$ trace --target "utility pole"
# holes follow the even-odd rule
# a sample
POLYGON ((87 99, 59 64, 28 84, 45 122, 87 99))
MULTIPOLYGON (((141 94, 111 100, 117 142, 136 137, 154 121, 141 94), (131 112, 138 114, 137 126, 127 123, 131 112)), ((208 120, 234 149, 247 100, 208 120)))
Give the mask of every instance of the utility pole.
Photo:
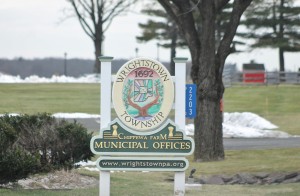
POLYGON ((67 54, 65 51, 64 56, 64 75, 67 76, 67 54))

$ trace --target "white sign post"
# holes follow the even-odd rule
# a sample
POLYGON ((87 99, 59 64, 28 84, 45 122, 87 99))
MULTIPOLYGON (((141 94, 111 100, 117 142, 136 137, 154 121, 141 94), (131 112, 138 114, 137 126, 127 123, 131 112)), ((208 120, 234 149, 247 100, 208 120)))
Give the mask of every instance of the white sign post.
MULTIPOLYGON (((111 77, 112 79, 111 72, 111 62, 113 58, 114 57, 100 56, 99 59, 101 63, 101 95, 100 107, 101 105, 100 111, 101 109, 101 119, 100 130, 103 129, 108 126, 108 125, 111 121, 111 81, 112 83, 111 77)), ((110 171, 106 171, 100 170, 99 193, 100 196, 109 196, 110 194, 110 171)))
MULTIPOLYGON (((179 129, 185 130, 185 96, 182 96, 186 94, 185 93, 186 73, 186 66, 187 58, 174 58, 175 66, 175 122, 179 127, 179 129)), ((174 195, 183 196, 185 193, 185 172, 183 171, 181 172, 175 172, 174 181, 174 195)))

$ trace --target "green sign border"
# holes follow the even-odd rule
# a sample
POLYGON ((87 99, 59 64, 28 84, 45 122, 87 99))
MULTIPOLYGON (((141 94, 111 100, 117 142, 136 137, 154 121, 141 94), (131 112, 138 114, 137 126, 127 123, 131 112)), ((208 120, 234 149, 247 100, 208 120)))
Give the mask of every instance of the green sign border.
POLYGON ((97 160, 96 165, 99 170, 106 171, 120 171, 118 170, 125 171, 184 171, 189 167, 189 163, 187 159, 183 157, 166 157, 162 158, 158 157, 115 157, 103 156, 98 159, 97 160), (116 164, 116 166, 109 167, 101 167, 100 164, 101 161, 106 161, 110 162, 110 166, 116 164), (176 165, 179 165, 184 164, 184 167, 176 167, 176 165), (125 167, 120 167, 120 162, 122 166, 122 161, 124 166, 125 167), (141 166, 136 166, 139 165, 141 166))
POLYGON ((90 146, 91 151, 95 154, 104 155, 141 155, 145 156, 160 155, 169 155, 184 156, 191 155, 194 151, 195 146, 194 141, 192 138, 186 136, 185 132, 181 130, 176 126, 174 122, 169 119, 158 129, 154 131, 145 133, 134 131, 129 129, 117 118, 109 124, 109 127, 100 131, 100 135, 95 136, 91 139, 90 146), (120 132, 124 134, 124 136, 128 136, 135 139, 118 139, 117 135, 113 136, 113 128, 116 124, 120 132), (132 146, 128 146, 127 148, 110 147, 104 147, 104 142, 111 145, 112 141, 114 144, 123 145, 119 143, 123 141, 127 145, 132 141, 132 146), (169 134, 167 138, 166 135, 169 133, 168 127, 174 127, 172 139, 169 134), (180 149, 170 146, 176 143, 181 147, 183 146, 188 147, 185 149, 180 149), (168 146, 163 146, 167 149, 159 148, 153 148, 155 142, 157 146, 158 145, 170 145, 168 146), (164 140, 160 140, 162 134, 164 134, 164 140), (133 142, 135 142, 135 146, 133 146, 133 142))

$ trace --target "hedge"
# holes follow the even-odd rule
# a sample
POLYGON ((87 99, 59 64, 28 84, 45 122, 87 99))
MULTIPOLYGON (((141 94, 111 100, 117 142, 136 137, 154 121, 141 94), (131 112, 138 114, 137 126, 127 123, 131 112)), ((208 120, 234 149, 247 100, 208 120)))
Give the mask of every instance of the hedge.
POLYGON ((13 116, 5 115, 0 117, 0 183, 17 180, 38 172, 47 172, 56 169, 70 169, 74 167, 74 163, 83 160, 89 160, 93 155, 90 149, 89 145, 92 134, 87 132, 87 129, 75 121, 71 122, 56 119, 49 114, 45 113, 40 113, 42 114, 13 116))

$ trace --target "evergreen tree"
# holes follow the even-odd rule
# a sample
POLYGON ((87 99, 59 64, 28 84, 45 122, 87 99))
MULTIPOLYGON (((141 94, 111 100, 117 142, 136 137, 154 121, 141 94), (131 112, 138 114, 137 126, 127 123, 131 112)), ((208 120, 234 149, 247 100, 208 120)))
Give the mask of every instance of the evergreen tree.
MULTIPOLYGON (((136 36, 137 40, 143 42, 147 42, 153 40, 157 40, 160 42, 159 45, 165 48, 170 48, 171 52, 170 59, 170 71, 171 75, 174 75, 175 69, 174 67, 175 65, 172 59, 176 56, 176 48, 179 47, 183 48, 188 47, 184 39, 180 34, 180 32, 176 25, 175 21, 166 13, 166 11, 155 5, 152 4, 147 6, 147 8, 143 9, 142 12, 143 13, 153 17, 146 22, 148 23, 139 23, 139 27, 143 30, 141 36, 136 36)), ((215 26, 216 47, 218 47, 223 36, 224 36, 225 30, 230 20, 230 15, 233 7, 232 3, 228 3, 223 9, 219 14, 218 12, 215 22, 215 26)), ((233 40, 231 44, 231 53, 238 52, 236 45, 244 45, 244 42, 233 40)), ((200 13, 195 12, 193 17, 197 20, 195 24, 199 30, 201 25, 200 13)), ((239 32, 235 35, 239 36, 239 32)))
POLYGON ((176 56, 176 47, 182 47, 186 46, 185 42, 180 35, 176 24, 167 14, 165 10, 161 8, 158 4, 152 4, 147 6, 141 12, 152 17, 145 23, 140 23, 138 24, 142 31, 142 35, 135 38, 141 42, 147 42, 153 40, 159 40, 158 46, 165 48, 170 48, 171 52, 170 57, 170 74, 174 76, 175 69, 174 67, 175 65, 172 59, 176 56))
POLYGON ((284 52, 296 52, 300 51, 300 7, 294 5, 294 0, 255 0, 254 2, 245 13, 245 19, 242 23, 250 30, 245 37, 255 39, 255 43, 250 46, 253 48, 263 48, 267 47, 279 49, 279 59, 280 71, 283 72, 285 71, 284 57, 284 52))
MULTIPOLYGON (((215 23, 215 32, 216 44, 216 48, 220 46, 219 45, 226 31, 226 27, 227 28, 230 21, 230 18, 233 7, 233 3, 229 1, 219 13, 217 13, 215 23)), ((245 45, 245 44, 242 40, 241 42, 243 34, 241 34, 238 32, 236 32, 235 36, 230 46, 230 53, 242 52, 241 51, 237 49, 239 48, 236 46, 245 45)))

